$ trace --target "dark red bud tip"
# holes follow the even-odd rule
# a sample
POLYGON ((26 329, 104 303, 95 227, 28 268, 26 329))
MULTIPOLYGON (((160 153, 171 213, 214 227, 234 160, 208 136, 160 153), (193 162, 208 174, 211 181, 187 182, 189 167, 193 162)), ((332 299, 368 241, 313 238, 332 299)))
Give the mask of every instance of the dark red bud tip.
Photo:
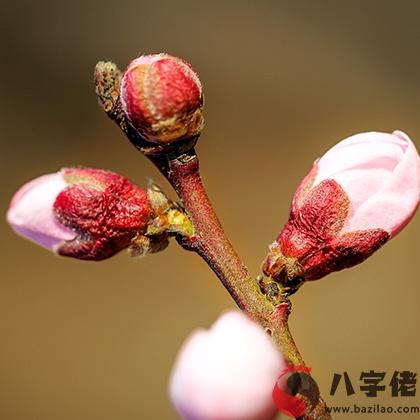
POLYGON ((142 56, 132 61, 123 75, 120 95, 123 108, 128 119, 141 136, 152 143, 166 144, 196 136, 201 132, 204 120, 202 115, 203 97, 201 84, 197 75, 189 64, 183 60, 166 54, 157 54, 142 56))

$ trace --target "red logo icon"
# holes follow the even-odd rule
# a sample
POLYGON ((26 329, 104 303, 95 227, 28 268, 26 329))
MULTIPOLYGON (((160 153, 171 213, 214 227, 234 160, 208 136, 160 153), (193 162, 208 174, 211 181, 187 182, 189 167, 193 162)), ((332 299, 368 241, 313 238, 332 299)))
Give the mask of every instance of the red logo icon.
POLYGON ((317 404, 320 395, 318 386, 310 375, 311 368, 303 366, 290 366, 282 371, 273 389, 272 396, 278 410, 283 413, 291 417, 298 418, 302 416, 307 412, 311 412, 317 404))

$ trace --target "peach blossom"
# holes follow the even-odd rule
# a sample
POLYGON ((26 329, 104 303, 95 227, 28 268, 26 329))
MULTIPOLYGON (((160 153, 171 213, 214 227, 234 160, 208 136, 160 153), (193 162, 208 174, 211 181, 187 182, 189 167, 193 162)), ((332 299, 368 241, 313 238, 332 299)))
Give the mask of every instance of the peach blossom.
POLYGON ((197 330, 190 335, 180 350, 172 373, 170 385, 170 396, 176 408, 184 419, 217 420, 257 420, 272 419, 276 410, 272 397, 272 390, 280 373, 286 366, 284 359, 270 338, 259 325, 240 312, 231 311, 221 316, 209 331, 197 330))

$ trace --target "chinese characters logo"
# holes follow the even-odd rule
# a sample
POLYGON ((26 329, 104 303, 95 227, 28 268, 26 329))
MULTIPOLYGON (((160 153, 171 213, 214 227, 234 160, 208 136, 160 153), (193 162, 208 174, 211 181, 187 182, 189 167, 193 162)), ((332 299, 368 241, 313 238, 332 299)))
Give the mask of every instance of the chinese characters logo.
MULTIPOLYGON (((386 392, 388 385, 392 397, 412 397, 416 396, 417 373, 415 372, 405 370, 403 371, 394 371, 389 382, 386 379, 386 372, 370 370, 368 371, 362 371, 359 379, 360 383, 359 390, 365 393, 366 397, 377 397, 380 392, 386 392)), ((347 372, 343 372, 343 374, 334 373, 330 391, 330 395, 335 395, 337 389, 343 377, 344 387, 348 396, 352 395, 356 393, 355 389, 347 372)))

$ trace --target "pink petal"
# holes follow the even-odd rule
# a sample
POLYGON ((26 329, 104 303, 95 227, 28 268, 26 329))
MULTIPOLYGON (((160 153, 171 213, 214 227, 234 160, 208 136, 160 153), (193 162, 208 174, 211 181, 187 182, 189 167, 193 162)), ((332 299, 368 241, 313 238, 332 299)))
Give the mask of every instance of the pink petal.
POLYGON ((76 235, 73 231, 60 224, 56 219, 53 210, 53 205, 57 196, 67 185, 63 178, 62 173, 58 173, 50 174, 39 177, 29 182, 19 189, 12 199, 7 214, 7 221, 17 233, 33 241, 46 248, 53 250, 63 241, 75 239, 76 235))
POLYGON ((276 409, 272 400, 272 390, 278 376, 285 366, 285 362, 273 343, 260 326, 239 312, 229 312, 219 318, 209 331, 200 330, 193 333, 185 342, 178 355, 172 374, 170 386, 170 394, 175 406, 184 419, 219 420, 243 420, 272 419, 276 409))
POLYGON ((389 181, 393 173, 381 168, 373 168, 368 170, 362 169, 353 169, 344 171, 336 174, 332 177, 343 189, 346 193, 351 203, 348 216, 350 218, 357 212, 358 208, 380 190, 389 181))
POLYGON ((395 167, 402 158, 404 154, 404 149, 406 146, 406 141, 387 133, 372 132, 368 133, 363 133, 352 136, 340 142, 323 155, 318 162, 318 173, 315 181, 315 185, 325 179, 335 179, 336 175, 346 170, 355 169, 362 169, 369 170, 374 168, 386 170, 392 172, 395 167))
POLYGON ((399 132, 395 132, 394 138, 397 138, 402 145, 401 149, 403 153, 401 158, 389 176, 385 178, 381 188, 361 205, 353 217, 349 219, 344 231, 351 231, 369 229, 380 228, 385 230, 394 236, 410 221, 418 206, 420 197, 420 159, 414 144, 404 133, 399 132))

